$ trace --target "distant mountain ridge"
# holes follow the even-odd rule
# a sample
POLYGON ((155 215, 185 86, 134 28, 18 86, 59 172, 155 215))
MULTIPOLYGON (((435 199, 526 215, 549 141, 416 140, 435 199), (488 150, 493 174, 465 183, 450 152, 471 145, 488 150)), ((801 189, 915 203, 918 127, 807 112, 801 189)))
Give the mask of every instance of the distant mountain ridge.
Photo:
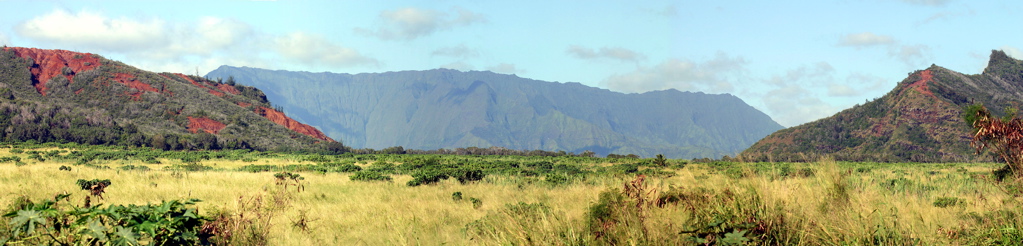
POLYGON ((989 63, 982 74, 967 75, 934 65, 924 70, 914 72, 883 97, 842 111, 833 116, 778 131, 763 139, 743 152, 742 156, 749 160, 770 161, 801 160, 826 155, 833 156, 836 160, 867 161, 959 162, 988 160, 988 156, 979 156, 969 144, 972 137, 970 126, 963 120, 962 113, 967 106, 981 103, 997 114, 1004 114, 1004 110, 1011 107, 1019 107, 1023 101, 1023 61, 1013 59, 1000 50, 991 52, 989 63))
POLYGON ((262 150, 303 148, 315 143, 335 141, 314 128, 298 122, 271 107, 262 91, 252 87, 230 84, 182 74, 148 72, 90 53, 15 47, 5 47, 0 50, 0 139, 9 141, 74 142, 89 144, 111 144, 135 146, 148 146, 170 149, 194 149, 247 148, 262 150))
POLYGON ((495 146, 516 149, 535 149, 572 152, 593 151, 602 156, 610 153, 649 156, 661 153, 673 158, 716 157, 736 154, 764 136, 782 127, 765 115, 732 95, 712 95, 671 90, 649 92, 641 94, 625 94, 574 83, 553 83, 482 71, 463 72, 446 69, 360 74, 345 74, 278 71, 244 67, 223 66, 205 75, 210 78, 233 78, 241 84, 263 88, 269 99, 299 120, 320 128, 329 136, 342 139, 346 145, 358 148, 383 148, 397 146, 413 149, 428 149, 495 146))

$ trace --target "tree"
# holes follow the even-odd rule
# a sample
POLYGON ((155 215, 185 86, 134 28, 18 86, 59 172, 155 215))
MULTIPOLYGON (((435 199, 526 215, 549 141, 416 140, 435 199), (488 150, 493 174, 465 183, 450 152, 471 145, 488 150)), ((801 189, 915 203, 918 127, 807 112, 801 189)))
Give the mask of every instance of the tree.
POLYGON ((973 133, 974 137, 970 145, 975 148, 978 154, 985 150, 989 150, 1006 164, 1001 170, 994 172, 1000 181, 1010 174, 1017 180, 1023 178, 1023 119, 1017 117, 1011 110, 1007 116, 1001 119, 992 116, 990 111, 981 105, 974 105, 967 108, 964 112, 964 118, 973 128, 973 133))
POLYGON ((231 86, 235 86, 236 84, 236 82, 234 78, 232 77, 234 76, 229 76, 226 82, 226 84, 230 85, 231 86))
POLYGON ((654 160, 654 164, 663 167, 667 166, 667 159, 661 154, 657 154, 654 160))

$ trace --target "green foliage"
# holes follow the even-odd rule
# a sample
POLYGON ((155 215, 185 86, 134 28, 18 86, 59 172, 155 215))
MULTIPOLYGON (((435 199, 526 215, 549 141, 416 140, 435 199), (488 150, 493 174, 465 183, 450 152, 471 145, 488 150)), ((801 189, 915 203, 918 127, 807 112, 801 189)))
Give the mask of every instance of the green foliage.
POLYGON ((362 168, 358 166, 353 163, 326 163, 324 164, 320 164, 326 167, 332 168, 332 171, 338 172, 347 173, 357 172, 362 170, 362 168))
POLYGON ((453 193, 452 194, 452 200, 455 201, 461 201, 463 198, 463 194, 461 193, 463 192, 457 191, 453 193))
POLYGON ((389 176, 375 171, 357 171, 348 177, 350 180, 355 181, 390 181, 393 179, 389 176))
POLYGON ((83 190, 88 190, 92 196, 96 196, 102 198, 102 194, 105 192, 105 188, 111 185, 111 181, 108 179, 102 179, 104 180, 97 179, 87 180, 83 179, 79 179, 76 183, 83 190))
POLYGON ((59 195, 55 199, 37 203, 26 201, 4 215, 9 221, 8 243, 32 244, 89 245, 137 245, 145 241, 149 245, 191 245, 198 244, 205 238, 213 236, 202 231, 202 225, 209 219, 199 216, 194 206, 198 199, 164 201, 155 205, 112 205, 105 207, 80 207, 60 203, 69 195, 59 195))
POLYGON ((932 204, 936 207, 944 208, 958 205, 965 202, 964 201, 964 200, 959 198, 953 197, 938 197, 932 204))
POLYGON ((421 170, 413 174, 412 175, 413 179, 406 183, 409 186, 413 186, 426 185, 433 184, 445 179, 449 178, 448 173, 435 169, 430 169, 426 170, 421 170))
POLYGON ((472 205, 473 208, 475 209, 479 209, 482 205, 482 200, 478 198, 472 197, 470 197, 469 200, 472 205))

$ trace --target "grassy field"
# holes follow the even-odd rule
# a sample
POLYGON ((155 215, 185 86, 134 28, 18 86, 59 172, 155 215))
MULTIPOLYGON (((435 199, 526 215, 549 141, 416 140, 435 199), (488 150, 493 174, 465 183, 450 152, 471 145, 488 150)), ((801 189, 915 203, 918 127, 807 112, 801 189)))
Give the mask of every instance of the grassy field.
MULTIPOLYGON (((309 161, 309 155, 245 153, 241 156, 187 161, 162 157, 87 160, 67 158, 74 149, 43 147, 12 152, 12 148, 0 149, 0 156, 19 156, 21 160, 0 164, 0 205, 7 213, 21 199, 40 201, 65 193, 71 194, 66 204, 82 204, 89 195, 74 182, 79 179, 111 179, 102 200, 94 198, 92 204, 157 204, 167 200, 196 198, 199 214, 222 222, 232 235, 232 244, 307 245, 582 245, 605 244, 629 245, 728 244, 841 245, 963 245, 1022 244, 1021 201, 1001 184, 987 178, 998 164, 838 163, 826 160, 814 163, 686 163, 675 160, 668 166, 657 166, 637 159, 638 170, 615 170, 622 160, 551 158, 552 164, 568 163, 588 172, 563 175, 566 179, 558 182, 552 175, 530 174, 523 163, 521 173, 483 169, 487 175, 481 180, 463 184, 451 177, 434 184, 407 186, 413 176, 399 172, 388 173, 392 181, 351 181, 348 173, 324 171, 296 171, 305 179, 284 187, 271 172, 239 171, 249 165, 328 165, 323 161, 309 161), (29 154, 56 151, 50 158, 32 158, 29 154)), ((327 162, 351 161, 365 170, 387 160, 401 168, 400 157, 314 156, 327 162)), ((507 157, 472 157, 487 160, 525 163, 527 159, 507 157)), ((440 156, 440 162, 455 162, 455 157, 440 156)))

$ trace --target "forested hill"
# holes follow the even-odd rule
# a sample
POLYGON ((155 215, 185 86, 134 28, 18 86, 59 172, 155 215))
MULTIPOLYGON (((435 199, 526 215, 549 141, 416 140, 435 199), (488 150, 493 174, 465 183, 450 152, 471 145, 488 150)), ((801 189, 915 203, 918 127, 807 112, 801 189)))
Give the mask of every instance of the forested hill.
POLYGON ((72 142, 90 144, 138 146, 149 146, 164 149, 222 149, 250 148, 259 150, 307 148, 318 142, 335 142, 314 128, 291 119, 272 107, 261 91, 255 88, 180 74, 147 72, 94 54, 29 48, 3 47, 0 53, 0 141, 72 142))
POLYGON ((963 119, 962 112, 967 106, 979 103, 984 105, 997 114, 1003 114, 1003 110, 1023 104, 1023 61, 1011 58, 1001 51, 992 51, 987 67, 982 74, 967 75, 934 65, 924 70, 914 72, 883 97, 840 112, 833 116, 776 132, 758 142, 742 154, 749 160, 801 160, 823 155, 830 155, 839 160, 860 161, 895 161, 940 162, 978 161, 988 160, 986 156, 977 155, 969 143, 972 138, 970 127, 963 119))
POLYGON ((223 66, 209 73, 207 77, 233 77, 238 83, 261 88, 267 93, 267 97, 297 119, 322 129, 328 136, 344 139, 345 144, 357 148, 382 148, 397 146, 414 149, 426 149, 497 146, 513 149, 537 149, 580 153, 588 150, 602 156, 609 153, 651 156, 661 153, 673 158, 716 157, 734 155, 781 126, 764 114, 731 95, 716 95, 669 90, 634 94, 625 94, 574 83, 553 83, 482 71, 463 72, 447 69, 360 74, 346 74, 279 71, 242 67, 223 66))

